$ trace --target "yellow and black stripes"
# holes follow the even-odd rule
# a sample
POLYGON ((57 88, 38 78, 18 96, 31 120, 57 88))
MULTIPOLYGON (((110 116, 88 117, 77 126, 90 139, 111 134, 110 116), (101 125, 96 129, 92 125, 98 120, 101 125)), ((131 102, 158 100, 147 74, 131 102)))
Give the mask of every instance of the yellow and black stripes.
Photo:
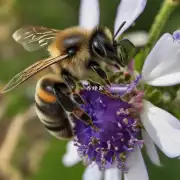
POLYGON ((69 120, 68 118, 68 114, 64 111, 63 107, 59 104, 56 97, 53 92, 52 88, 54 83, 58 83, 57 78, 55 75, 49 75, 42 78, 41 78, 37 84, 36 89, 35 99, 36 101, 36 111, 38 116, 40 120, 44 125, 45 127, 49 132, 51 134, 57 138, 60 139, 69 139, 73 137, 72 125, 69 120))
POLYGON ((53 95, 49 93, 43 89, 42 88, 38 88, 37 93, 37 94, 41 100, 42 100, 47 103, 54 103, 56 101, 56 97, 53 95))

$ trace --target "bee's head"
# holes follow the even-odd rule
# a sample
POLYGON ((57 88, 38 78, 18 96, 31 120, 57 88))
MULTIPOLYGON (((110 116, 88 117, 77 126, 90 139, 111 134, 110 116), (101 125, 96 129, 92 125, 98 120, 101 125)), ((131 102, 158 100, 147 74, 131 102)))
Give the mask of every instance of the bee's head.
POLYGON ((91 54, 94 56, 98 57, 102 59, 106 59, 108 63, 113 64, 117 64, 123 66, 123 65, 120 58, 118 57, 117 52, 116 46, 114 46, 113 37, 109 29, 105 28, 101 28, 97 27, 99 28, 95 28, 92 34, 90 42, 90 46, 91 54))

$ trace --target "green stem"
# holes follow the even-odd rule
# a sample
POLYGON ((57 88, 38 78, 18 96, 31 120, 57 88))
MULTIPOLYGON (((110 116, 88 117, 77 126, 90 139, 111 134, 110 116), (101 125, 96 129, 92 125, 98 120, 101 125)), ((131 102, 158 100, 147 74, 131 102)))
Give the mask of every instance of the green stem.
POLYGON ((137 70, 141 70, 143 64, 145 60, 145 59, 154 45, 158 39, 164 27, 167 22, 167 21, 174 10, 178 4, 179 3, 174 2, 171 0, 164 0, 164 1, 158 13, 155 18, 154 22, 150 30, 149 35, 149 39, 147 44, 144 50, 141 51, 140 56, 139 54, 136 58, 138 62, 139 61, 137 66, 137 70))
POLYGON ((149 38, 147 46, 148 46, 148 49, 151 49, 154 45, 159 37, 167 21, 174 10, 176 6, 176 3, 173 3, 173 2, 169 0, 165 0, 162 5, 159 12, 155 18, 155 20, 150 30, 149 34, 149 38))

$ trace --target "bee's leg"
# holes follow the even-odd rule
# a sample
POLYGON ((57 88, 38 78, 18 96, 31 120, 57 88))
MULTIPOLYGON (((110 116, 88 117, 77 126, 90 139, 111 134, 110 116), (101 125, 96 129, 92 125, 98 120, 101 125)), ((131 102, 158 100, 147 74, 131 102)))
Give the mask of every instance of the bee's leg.
MULTIPOLYGON (((96 62, 92 60, 91 59, 88 63, 88 68, 90 68, 96 72, 100 77, 101 78, 105 81, 106 84, 110 86, 111 84, 106 73, 103 69, 101 69, 100 65, 96 62)), ((91 80, 88 80, 91 86, 97 86, 99 91, 100 92, 109 96, 113 98, 115 97, 103 87, 99 84, 91 80)))
POLYGON ((106 73, 103 69, 101 69, 100 65, 96 62, 92 60, 91 59, 88 63, 88 68, 92 69, 93 70, 103 79, 104 79, 105 83, 109 85, 110 85, 110 82, 106 73))
POLYGON ((64 69, 62 69, 62 77, 64 81, 67 85, 72 91, 71 95, 73 100, 78 103, 80 104, 84 104, 85 103, 83 99, 81 97, 76 91, 77 86, 76 81, 78 81, 78 79, 71 75, 71 74, 68 70, 64 69))
POLYGON ((70 96, 66 93, 65 94, 64 87, 66 86, 68 90, 69 88, 65 85, 67 84, 61 83, 55 83, 53 89, 54 93, 56 96, 58 102, 64 109, 66 111, 72 114, 72 116, 73 116, 80 120, 86 124, 91 126, 93 129, 97 131, 98 129, 93 123, 91 117, 81 109, 80 109, 76 103, 71 100, 70 96))
MULTIPOLYGON (((104 87, 100 84, 91 80, 88 80, 88 82, 91 87, 97 87, 98 91, 103 94, 105 94, 111 97, 113 97, 113 95, 104 88, 106 87, 104 87)), ((94 88, 92 88, 92 89, 93 89, 94 88)))
POLYGON ((67 84, 61 83, 55 83, 53 86, 53 91, 56 97, 58 102, 64 109, 65 110, 69 112, 70 112, 75 108, 75 104, 71 99, 68 94, 69 94, 69 88, 65 85, 67 84))

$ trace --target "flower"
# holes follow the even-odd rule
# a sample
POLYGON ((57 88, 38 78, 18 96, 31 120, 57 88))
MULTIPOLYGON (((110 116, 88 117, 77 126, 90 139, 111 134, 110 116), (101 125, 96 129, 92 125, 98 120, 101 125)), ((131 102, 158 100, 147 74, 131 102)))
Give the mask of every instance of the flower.
MULTIPOLYGON (((159 157, 156 149, 155 144, 161 149, 164 154, 171 158, 180 156, 180 140, 176 138, 180 135, 180 123, 174 116, 162 109, 153 105, 152 103, 144 99, 141 86, 145 84, 153 86, 171 86, 180 83, 180 68, 178 61, 180 58, 180 31, 178 30, 172 35, 167 33, 162 36, 156 44, 146 59, 141 73, 131 84, 113 84, 108 90, 119 95, 120 99, 112 99, 112 98, 94 91, 82 91, 81 94, 88 103, 86 106, 82 106, 86 112, 88 112, 92 118, 94 124, 99 128, 98 133, 89 127, 78 121, 75 128, 76 135, 75 144, 71 141, 67 147, 67 152, 63 159, 64 165, 71 166, 80 161, 79 153, 84 159, 86 164, 90 164, 86 169, 83 175, 83 179, 87 180, 91 179, 93 173, 93 179, 100 180, 104 175, 105 179, 121 179, 124 172, 124 178, 130 180, 137 179, 148 180, 148 176, 147 172, 140 149, 143 141, 146 148, 146 151, 151 161, 156 165, 160 165, 159 157), (130 95, 129 99, 124 99, 127 94, 130 95), (99 169, 106 169, 106 171, 99 171, 99 169), (144 128, 140 128, 142 124, 144 128), (142 138, 138 135, 142 134, 142 138)), ((130 8, 129 1, 126 0, 121 3, 118 9, 117 17, 119 24, 126 20, 126 24, 120 33, 124 32, 143 10, 145 1, 131 1, 130 3, 136 3, 132 5, 139 8, 134 8, 129 11, 126 9, 126 12, 131 12, 134 16, 132 18, 120 9, 130 8)), ((93 18, 90 25, 88 22, 89 29, 90 28, 94 27, 98 21, 98 18, 93 18)), ((93 1, 95 9, 98 10, 98 5, 97 1, 93 1)), ((87 5, 86 1, 82 1, 82 6, 87 5)), ((86 21, 81 20, 81 25, 86 21)), ((117 20, 114 27, 116 32, 116 28, 117 20)), ((99 13, 91 13, 97 15, 99 13)), ((89 8, 90 4, 86 7, 89 8)))
MULTIPOLYGON (((110 124, 113 130, 109 131, 108 132, 104 131, 100 133, 96 133, 102 137, 105 142, 107 140, 108 136, 114 133, 113 131, 122 135, 121 139, 125 139, 123 143, 123 148, 117 143, 118 141, 117 137, 115 137, 115 141, 112 143, 110 142, 109 146, 114 146, 121 155, 118 162, 117 166, 121 169, 125 171, 125 166, 130 166, 131 171, 128 170, 128 177, 130 180, 130 176, 134 176, 133 172, 137 173, 138 177, 145 179, 148 177, 147 173, 139 147, 142 143, 141 139, 139 139, 140 128, 138 127, 139 123, 139 117, 135 118, 130 118, 129 115, 123 114, 123 119, 121 116, 122 114, 118 116, 114 117, 114 125, 112 122, 112 116, 116 115, 116 108, 120 111, 119 107, 123 107, 122 110, 129 110, 134 108, 127 102, 121 100, 111 101, 108 96, 101 94, 97 92, 85 92, 84 97, 85 99, 91 96, 90 101, 84 109, 93 116, 93 113, 97 115, 94 117, 103 115, 100 113, 107 113, 111 112, 109 116, 105 116, 107 121, 101 129, 105 128, 110 124), (110 107, 110 112, 105 112, 104 109, 108 102, 115 108, 110 107), (122 132, 119 132, 120 126, 128 126, 125 131, 121 128, 122 132), (101 99, 99 99, 99 95, 100 97, 107 102, 101 104, 101 99), (124 154, 125 147, 129 154, 126 160, 126 150, 124 154), (108 117, 111 118, 108 121, 108 117), (133 165, 136 163, 136 166, 133 165), (94 101, 94 103, 90 103, 94 101)), ((146 4, 146 0, 122 0, 117 10, 117 14, 114 28, 114 32, 116 32, 120 24, 126 21, 126 23, 119 33, 117 37, 123 33, 136 19, 140 15, 144 9, 146 4)), ((89 0, 81 0, 80 17, 80 26, 88 28, 93 28, 98 24, 99 20, 99 5, 97 0, 87 1, 89 0), (91 14, 87 13, 91 6, 91 14)), ((81 160, 77 152, 77 146, 79 152, 83 157, 84 148, 77 142, 75 147, 73 142, 70 142, 67 147, 67 152, 63 158, 63 163, 68 166, 72 166, 73 165, 81 160)), ((83 176, 83 179, 87 180, 92 177, 88 175, 94 174, 93 179, 97 180, 101 179, 103 172, 99 171, 97 164, 103 169, 111 166, 111 163, 101 166, 101 162, 97 160, 96 163, 91 163, 87 168, 83 176)), ((77 135, 77 139, 87 144, 87 141, 98 142, 98 139, 92 139, 89 135, 93 132, 89 127, 85 128, 83 124, 79 122, 76 129, 77 135), (88 130, 87 131, 84 137, 77 133, 84 129, 88 130)), ((122 175, 122 171, 117 168, 110 168, 105 171, 105 179, 109 179, 113 177, 113 179, 120 179, 122 175)), ((94 151, 89 150, 88 153, 89 157, 94 158, 94 151)), ((109 162, 114 161, 109 151, 109 162)), ((90 163, 90 159, 86 158, 86 163, 90 163)), ((132 83, 131 86, 136 87, 132 83)), ((98 123, 98 119, 96 119, 96 123, 98 123)), ((136 85, 139 81, 137 79, 136 85)), ((100 121, 100 126, 102 125, 100 121)), ((107 144, 108 147, 108 141, 107 144)))
MULTIPOLYGON (((125 93, 130 92, 137 86, 138 80, 142 84, 146 84, 154 86, 169 86, 174 85, 180 83, 180 69, 179 65, 180 53, 180 44, 179 40, 180 30, 178 30, 171 35, 167 33, 162 36, 156 44, 146 59, 143 67, 141 75, 135 81, 130 84, 125 86, 119 85, 115 85, 108 89, 111 90, 109 91, 119 93, 122 97, 125 93)), ((180 140, 176 138, 180 135, 180 122, 173 116, 169 113, 162 109, 155 106, 151 103, 146 100, 142 100, 141 108, 139 112, 140 114, 140 120, 144 127, 141 132, 146 147, 147 153, 154 164, 160 165, 159 157, 158 156, 154 143, 161 149, 164 154, 171 158, 180 156, 180 140)), ((132 104, 138 102, 136 98, 135 101, 130 101, 132 104)), ((126 166, 128 166, 128 162, 129 158, 127 158, 126 166)), ((132 171, 129 167, 129 171, 126 176, 132 171)))
MULTIPOLYGON (((87 103, 81 107, 91 116, 94 124, 99 128, 98 132, 94 131, 91 127, 85 125, 78 120, 75 127, 76 137, 75 142, 70 142, 67 147, 67 152, 63 159, 64 165, 71 166, 80 161, 79 155, 84 158, 85 163, 89 165, 84 172, 83 179, 87 180, 91 179, 91 175, 94 175, 93 179, 100 180, 104 174, 105 179, 121 179, 123 172, 126 179, 134 180, 134 177, 141 180, 148 180, 148 176, 147 172, 140 149, 144 142, 147 153, 151 161, 156 165, 160 165, 159 157, 156 149, 155 144, 159 147, 164 154, 171 158, 180 156, 180 140, 177 138, 180 134, 180 122, 172 115, 166 111, 160 108, 155 106, 150 102, 143 98, 143 84, 147 84, 153 86, 171 86, 180 83, 180 68, 179 64, 180 54, 180 30, 176 30, 172 35, 167 33, 162 36, 151 51, 144 63, 141 74, 130 84, 114 84, 106 90, 119 95, 119 99, 113 99, 108 96, 95 91, 82 91, 81 94, 87 103), (131 96, 125 98, 127 94, 131 96), (106 171, 98 171, 102 170, 106 169, 106 171)), ((119 33, 120 34, 126 30, 144 9, 146 1, 140 0, 135 1, 123 0, 119 6, 115 24, 115 33, 120 23, 126 20, 126 23, 119 33), (131 8, 130 3, 134 3, 131 8), (133 16, 131 17, 128 12, 133 16)), ((93 0, 94 14, 93 20, 85 11, 93 4, 84 0, 81 4, 81 8, 80 25, 85 27, 92 28, 99 23, 98 2, 93 0)))
POLYGON ((125 166, 126 159, 128 154, 137 146, 142 144, 142 140, 138 140, 139 133, 140 131, 138 115, 136 118, 136 114, 137 109, 135 108, 129 103, 119 98, 115 99, 97 91, 85 91, 80 93, 87 104, 80 106, 84 111, 88 113, 92 120, 94 124, 100 131, 95 131, 89 126, 80 121, 76 121, 75 131, 76 137, 75 144, 78 148, 78 151, 82 158, 85 158, 86 164, 90 164, 95 161, 101 171, 112 167, 116 165, 121 171, 126 171, 125 166))
MULTIPOLYGON (((82 107, 91 117, 95 125, 99 128, 99 132, 92 130, 91 127, 85 125, 81 122, 77 121, 75 129, 77 136, 75 142, 76 147, 74 146, 81 156, 85 158, 86 164, 90 164, 94 165, 93 168, 88 167, 84 174, 84 179, 87 180, 91 173, 96 174, 96 179, 99 180, 103 173, 97 170, 97 166, 101 169, 109 169, 105 171, 107 177, 115 176, 115 178, 120 178, 123 172, 127 170, 124 174, 126 179, 148 179, 148 176, 140 150, 143 141, 144 142, 148 155, 152 162, 157 165, 160 165, 159 157, 154 143, 159 147, 164 154, 171 158, 178 157, 180 156, 180 140, 177 138, 180 134, 180 121, 166 111, 160 108, 155 106, 147 100, 142 99, 143 95, 142 91, 139 91, 139 85, 147 84, 154 86, 170 86, 180 83, 180 69, 179 65, 180 53, 180 44, 179 40, 180 30, 171 35, 167 33, 162 36, 156 44, 146 59, 142 69, 142 73, 130 84, 123 85, 113 84, 108 90, 114 93, 118 93, 121 98, 117 99, 112 98, 95 91, 82 91, 81 93, 87 104, 82 106, 82 107), (123 99, 127 92, 130 97, 125 100, 123 99), (141 132, 142 139, 138 136, 141 132), (140 128, 142 123, 144 128, 140 128), (95 166, 92 162, 96 162, 95 166), (117 171, 118 167, 121 171, 117 171)), ((67 158, 68 154, 64 157, 67 158)))

